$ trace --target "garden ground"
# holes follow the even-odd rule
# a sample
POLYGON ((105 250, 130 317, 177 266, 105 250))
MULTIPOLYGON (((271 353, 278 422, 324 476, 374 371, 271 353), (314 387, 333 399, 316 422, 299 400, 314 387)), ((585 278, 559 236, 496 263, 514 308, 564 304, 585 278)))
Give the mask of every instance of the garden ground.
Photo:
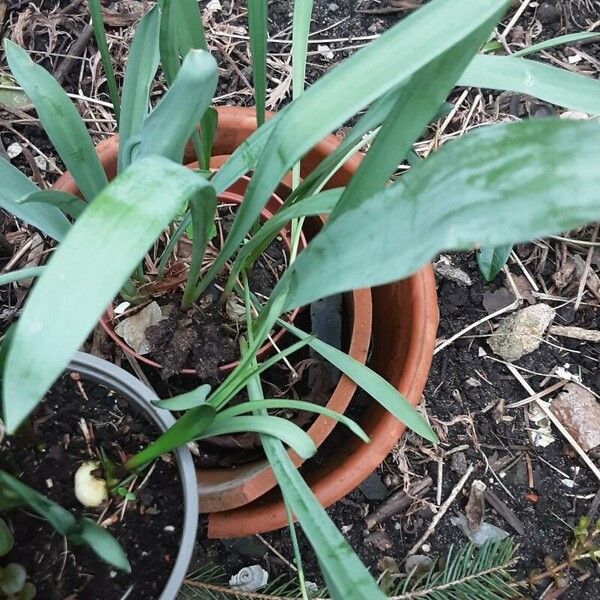
MULTIPOLYGON (((462 545, 467 539, 455 520, 477 502, 478 480, 485 484, 483 520, 507 532, 519 546, 515 579, 525 579, 535 571, 542 573, 527 592, 532 598, 599 598, 600 579, 597 567, 588 561, 543 577, 545 571, 564 562, 574 543, 574 528, 582 516, 599 517, 600 479, 579 457, 577 450, 555 427, 534 437, 540 426, 531 395, 551 399, 572 381, 581 382, 597 399, 600 392, 600 278, 598 227, 590 227, 569 234, 517 247, 504 271, 493 283, 487 283, 478 272, 475 253, 438 257, 436 265, 441 320, 436 351, 423 405, 442 442, 436 448, 409 434, 365 484, 330 509, 330 514, 374 573, 403 570, 407 553, 443 559, 451 544, 462 545), (488 340, 503 318, 520 309, 544 304, 557 310, 552 325, 538 349, 507 365, 488 346, 488 340), (373 523, 385 507, 388 516, 373 523)), ((3 34, 35 52, 34 57, 51 70, 74 95, 97 142, 114 131, 114 121, 105 103, 108 99, 83 2, 6 0, 3 34)), ((311 81, 422 4, 422 0, 315 0, 307 77, 311 81)), ((540 2, 517 2, 497 30, 489 50, 504 54, 557 35, 600 28, 599 0, 559 0, 540 2)), ((517 94, 458 88, 451 97, 452 111, 426 131, 414 149, 423 157, 447 141, 481 125, 565 112, 544 103, 517 94)), ((251 75, 244 5, 240 0, 202 1, 209 42, 220 65, 219 104, 252 105, 251 75)), ((272 577, 293 578, 293 557, 288 531, 225 542, 199 538, 197 566, 219 563, 229 577, 247 564, 261 564, 272 577)), ((0 150, 40 182, 54 182, 62 168, 31 109, 13 102, 11 107, 0 106, 0 150)), ((275 110, 289 99, 291 80, 289 57, 291 30, 290 1, 270 1, 269 108, 275 110)), ((47 251, 39 237, 7 219, 1 241, 5 270, 39 262, 47 251)), ((134 25, 148 2, 126 0, 109 4, 106 16, 117 72, 121 70, 134 25)), ((600 43, 568 45, 538 53, 533 58, 596 78, 600 72, 600 43)), ((1 324, 4 329, 17 314, 27 289, 15 287, 2 292, 1 324)), ((319 582, 318 566, 308 550, 303 552, 307 579, 319 582)), ((96 334, 92 348, 103 349, 104 341, 96 334)), ((587 456, 598 465, 600 457, 591 452, 587 456)))

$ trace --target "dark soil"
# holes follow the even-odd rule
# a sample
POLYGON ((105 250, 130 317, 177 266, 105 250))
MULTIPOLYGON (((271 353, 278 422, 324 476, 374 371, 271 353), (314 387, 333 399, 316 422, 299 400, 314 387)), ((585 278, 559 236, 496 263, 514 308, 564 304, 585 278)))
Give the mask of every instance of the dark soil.
POLYGON ((123 546, 132 567, 132 575, 125 575, 99 560, 86 546, 74 546, 52 529, 49 524, 26 509, 2 514, 13 530, 16 543, 12 552, 2 560, 21 563, 37 588, 38 598, 45 600, 118 600, 133 586, 131 597, 142 600, 156 600, 164 588, 177 555, 182 526, 183 503, 178 471, 173 458, 169 455, 157 461, 153 473, 141 489, 133 488, 137 499, 129 502, 121 520, 120 499, 113 499, 109 505, 94 512, 83 509, 74 496, 73 485, 74 473, 82 462, 96 457, 97 448, 103 448, 115 462, 142 449, 160 433, 145 416, 133 411, 126 401, 101 386, 66 375, 54 386, 29 422, 16 437, 6 439, 0 447, 0 466, 79 517, 83 516, 109 523, 108 529, 123 546), (92 433, 91 448, 86 442, 80 425, 83 419, 92 433))
MULTIPOLYGON (((169 317, 148 329, 147 337, 153 349, 148 357, 162 365, 161 376, 165 380, 176 374, 182 369, 194 369, 202 383, 216 384, 221 378, 219 367, 239 360, 239 333, 245 330, 245 315, 235 312, 236 303, 243 309, 241 298, 237 303, 235 294, 229 298, 235 303, 229 307, 218 304, 229 273, 219 276, 192 308, 186 312, 180 310, 181 293, 174 298, 164 297, 158 301, 163 303, 167 298, 170 308, 169 317)), ((285 269, 287 261, 287 250, 279 236, 267 248, 253 266, 248 275, 249 290, 262 299, 268 298, 285 269)), ((221 205, 218 210, 220 235, 213 240, 216 250, 221 246, 218 240, 227 235, 235 217, 236 207, 221 205)))

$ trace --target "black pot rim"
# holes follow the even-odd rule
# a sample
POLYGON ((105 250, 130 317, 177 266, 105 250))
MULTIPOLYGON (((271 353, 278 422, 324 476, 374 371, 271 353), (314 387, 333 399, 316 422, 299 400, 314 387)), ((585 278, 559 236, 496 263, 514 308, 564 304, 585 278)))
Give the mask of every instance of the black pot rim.
MULTIPOLYGON (((176 422, 170 412, 163 409, 156 408, 151 402, 158 399, 157 395, 131 374, 107 361, 83 352, 77 352, 67 368, 78 373, 83 377, 110 388, 131 402, 163 431, 176 422)), ((184 510, 182 532, 178 555, 166 585, 158 600, 175 600, 186 576, 194 549, 199 517, 197 479, 192 457, 188 448, 185 446, 173 451, 182 484, 184 510)))

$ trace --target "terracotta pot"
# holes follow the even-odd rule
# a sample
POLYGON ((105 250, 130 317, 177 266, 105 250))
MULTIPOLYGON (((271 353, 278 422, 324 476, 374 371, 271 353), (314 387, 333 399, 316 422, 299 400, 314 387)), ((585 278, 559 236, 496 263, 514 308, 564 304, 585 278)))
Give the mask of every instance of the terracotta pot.
MULTIPOLYGON (((373 312, 374 368, 396 387, 415 407, 420 401, 431 363, 438 322, 438 313, 435 281, 431 267, 427 266, 406 280, 372 289, 373 312)), ((208 536, 212 538, 234 538, 273 530, 287 525, 285 509, 273 475, 265 461, 236 470, 238 476, 218 470, 198 472, 201 491, 201 510, 209 512, 208 536), (222 510, 233 501, 245 505, 233 510, 222 510), (273 490, 249 504, 245 504, 267 489, 273 490)), ((329 506, 354 489, 375 470, 403 435, 406 427, 373 400, 360 423, 372 440, 368 445, 353 437, 333 455, 329 456, 319 469, 306 475, 311 488, 323 506, 329 506)), ((229 154, 255 129, 254 111, 250 109, 219 108, 219 129, 214 153, 229 154)), ((302 170, 304 174, 315 168, 340 142, 335 136, 329 136, 302 160, 302 170)), ((357 154, 346 162, 330 180, 329 187, 346 185, 359 164, 361 157, 357 154)), ((354 292, 354 334, 357 313, 369 302, 367 291, 354 292)), ((322 417, 318 418, 308 432, 314 438, 322 417)), ((366 350, 367 341, 363 336, 364 346, 361 350, 366 350)), ((343 377, 340 384, 347 384, 343 377)))
MULTIPOLYGON (((265 459, 233 468, 198 470, 200 512, 228 511, 252 502, 276 486, 276 481, 265 459)), ((372 311, 370 290, 362 289, 344 295, 344 306, 349 328, 350 340, 348 352, 353 358, 363 363, 367 360, 371 335, 371 319, 372 311)), ((253 109, 227 107, 218 109, 219 113, 218 131, 213 149, 215 167, 220 164, 257 128, 253 109)), ((356 383, 342 375, 326 406, 332 410, 343 413, 348 406, 356 390, 356 383)), ((97 146, 97 152, 109 180, 115 176, 118 148, 118 139, 115 135, 97 146)), ((320 414, 313 422, 307 432, 319 447, 334 429, 336 422, 320 414)), ((332 135, 303 160, 302 173, 307 174, 326 155, 330 153, 338 142, 332 135)), ((65 173, 55 184, 54 189, 76 194, 78 190, 69 174, 65 173)), ((310 236, 315 234, 323 223, 318 219, 308 219, 305 224, 310 236)), ((328 184, 333 187, 343 185, 343 177, 335 174, 328 184)), ((284 183, 290 179, 286 177, 275 194, 284 196, 290 191, 284 183)), ((186 165, 194 160, 193 149, 189 147, 185 157, 186 165)), ((347 163, 354 169, 358 166, 359 158, 353 158, 347 163)), ((302 462, 298 456, 292 453, 293 460, 299 466, 302 462)))

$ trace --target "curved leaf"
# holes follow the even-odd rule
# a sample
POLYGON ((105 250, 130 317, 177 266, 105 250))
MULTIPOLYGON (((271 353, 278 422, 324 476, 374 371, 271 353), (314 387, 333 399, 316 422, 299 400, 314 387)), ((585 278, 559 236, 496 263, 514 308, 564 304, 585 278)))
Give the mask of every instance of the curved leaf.
POLYGON ((434 0, 404 19, 381 36, 351 56, 323 77, 282 112, 260 158, 230 232, 217 259, 201 282, 196 294, 197 298, 215 275, 237 249, 246 234, 259 217, 262 208, 287 171, 321 139, 360 110, 446 52, 481 24, 493 18, 499 19, 508 4, 503 0, 483 2, 479 0, 464 0, 458 5, 452 0, 434 0))
POLYGON ((28 205, 18 202, 23 198, 41 190, 22 173, 2 157, 0 157, 0 180, 2 184, 0 188, 0 207, 17 217, 37 228, 44 234, 49 236, 58 241, 62 240, 70 228, 70 223, 60 211, 54 207, 41 205, 28 205))
POLYGON ((90 202, 107 185, 107 179, 84 123, 75 107, 57 81, 44 69, 33 62, 25 50, 9 40, 5 40, 5 52, 12 74, 27 94, 36 108, 39 118, 55 148, 76 182, 84 197, 90 202))
POLYGON ((343 424, 347 427, 358 437, 367 444, 370 440, 360 426, 351 419, 340 413, 314 403, 300 400, 280 399, 265 399, 254 401, 246 402, 231 407, 219 413, 221 418, 231 417, 258 411, 273 409, 301 410, 323 415, 343 424))
POLYGON ((206 403, 206 400, 211 390, 211 386, 207 384, 204 384, 189 392, 164 400, 156 400, 152 402, 157 407, 172 411, 182 411, 197 407, 206 403))
POLYGON ((19 200, 19 204, 23 205, 32 204, 43 204, 54 207, 71 217, 77 219, 87 207, 87 203, 80 198, 66 192, 51 190, 42 190, 31 193, 26 197, 19 200))
POLYGON ((128 161, 127 155, 132 154, 134 161, 144 156, 159 155, 180 163, 183 159, 185 147, 198 122, 210 104, 217 84, 217 67, 215 59, 209 53, 202 50, 191 50, 185 59, 171 87, 153 111, 145 120, 138 136, 130 139, 125 150, 124 161, 128 161))
POLYGON ((285 443, 301 457, 307 459, 314 455, 317 449, 313 440, 298 426, 283 418, 264 415, 256 416, 241 416, 231 417, 219 414, 212 423, 197 439, 205 439, 209 437, 239 433, 253 432, 274 437, 285 443))
MULTIPOLYGON (((383 284, 408 276, 433 257, 438 251, 515 243, 561 231, 600 219, 600 172, 597 168, 597 149, 600 144, 600 125, 594 122, 553 119, 537 119, 482 128, 448 144, 400 178, 398 183, 330 222, 299 256, 277 285, 288 289, 284 310, 308 304, 314 300, 344 291, 383 284), (577 181, 577 193, 573 193, 573 183, 577 181)), ((276 288, 270 299, 274 302, 282 292, 276 288)))
POLYGON ((149 95, 152 83, 156 74, 160 57, 158 39, 159 41, 160 14, 159 7, 155 6, 142 19, 137 27, 132 43, 127 62, 123 85, 121 113, 119 121, 119 173, 128 166, 124 159, 124 150, 129 139, 140 133, 144 119, 148 116, 150 101, 149 95))
POLYGON ((528 59, 485 55, 477 55, 472 61, 459 79, 459 85, 511 91, 526 94, 568 109, 594 114, 600 114, 600 81, 595 79, 528 59))
POLYGON ((34 407, 61 373, 74 353, 95 325, 97 320, 160 233, 184 204, 211 187, 204 177, 161 157, 149 157, 135 162, 129 169, 117 177, 86 209, 51 258, 45 271, 33 289, 15 330, 6 361, 3 385, 3 401, 7 428, 12 432, 34 407))
POLYGON ((414 408, 402 394, 381 376, 367 366, 340 350, 308 334, 281 319, 279 323, 301 340, 308 340, 308 345, 330 363, 336 367, 363 389, 375 400, 411 430, 433 443, 439 443, 438 438, 421 414, 414 408))

